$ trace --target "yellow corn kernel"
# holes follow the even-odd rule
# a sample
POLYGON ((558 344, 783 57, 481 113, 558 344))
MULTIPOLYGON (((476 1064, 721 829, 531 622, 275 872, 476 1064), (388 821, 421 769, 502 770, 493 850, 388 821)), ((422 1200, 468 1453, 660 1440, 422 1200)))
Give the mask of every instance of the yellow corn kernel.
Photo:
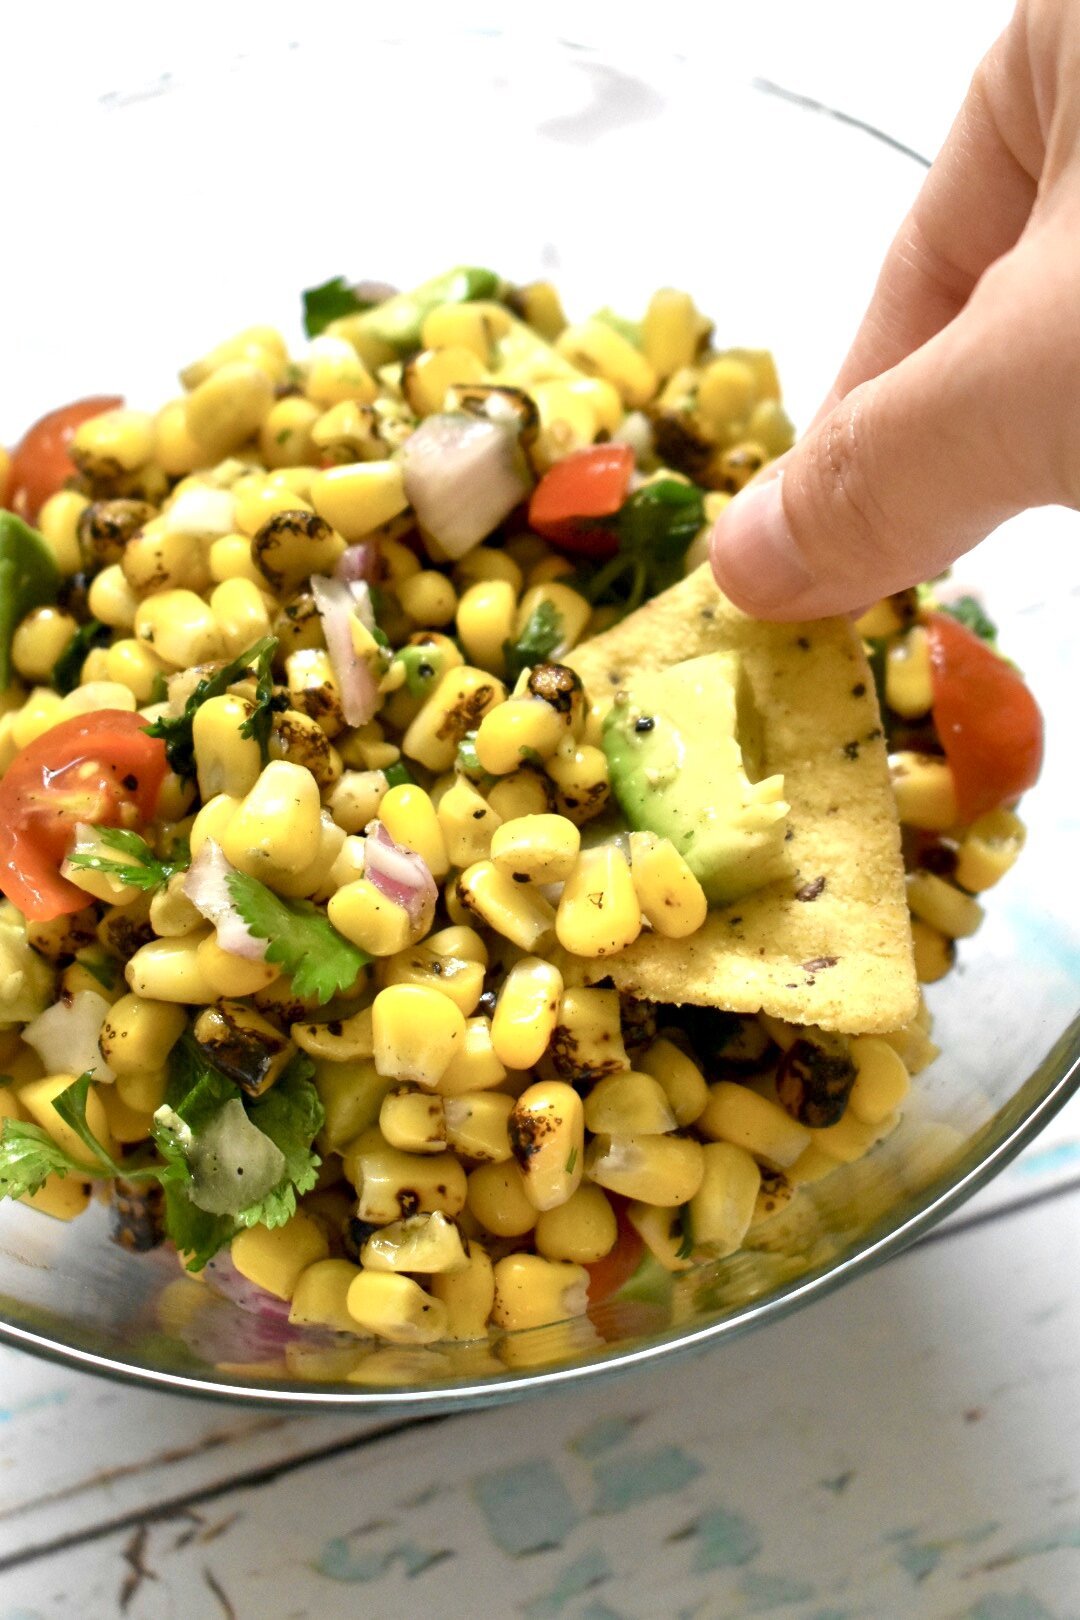
POLYGON ((856 1065, 856 1076, 848 1101, 848 1110, 865 1125, 877 1126, 900 1107, 910 1088, 910 1076, 900 1056, 886 1040, 869 1036, 861 1036, 850 1039, 850 1054, 856 1065))
POLYGON ((723 355, 706 366, 698 383, 696 407, 700 423, 710 438, 721 442, 733 426, 747 421, 757 395, 757 383, 752 367, 738 358, 723 355))
POLYGON ((441 825, 430 797, 425 790, 411 783, 403 783, 390 788, 382 799, 379 809, 379 820, 395 842, 421 856, 436 879, 444 878, 449 869, 449 862, 441 825))
POLYGON ((434 1088, 464 1042, 465 1020, 460 1008, 447 996, 434 989, 408 984, 396 984, 381 990, 372 1005, 375 1064, 380 1074, 434 1088))
POLYGON ((556 554, 552 554, 536 563, 527 576, 526 584, 528 588, 552 581, 574 576, 576 570, 569 558, 556 554))
POLYGON ((306 1021, 293 1023, 290 1033, 294 1043, 312 1057, 331 1062, 344 1062, 362 1058, 370 1058, 373 1054, 373 1032, 371 1008, 367 1007, 347 1018, 333 1020, 325 1024, 306 1021))
POLYGON ((195 817, 190 830, 189 841, 192 856, 196 857, 209 838, 220 844, 227 829, 243 801, 224 794, 219 794, 204 804, 195 817))
POLYGON ((455 1217, 465 1205, 467 1189, 465 1172, 453 1153, 413 1154, 390 1147, 377 1128, 367 1130, 343 1150, 344 1172, 356 1189, 358 1197, 357 1213, 359 1219, 384 1226, 404 1213, 431 1213, 437 1210, 455 1217))
POLYGON ((453 925, 428 936, 425 942, 427 948, 438 956, 478 963, 486 969, 489 963, 489 954, 485 942, 476 930, 466 925, 453 925))
POLYGON ((226 362, 198 384, 188 396, 185 405, 185 425, 190 436, 211 461, 221 460, 239 448, 258 431, 274 404, 274 386, 264 369, 243 360, 226 362))
POLYGON ((606 1076, 599 1080, 589 1093, 584 1104, 585 1124, 591 1133, 615 1136, 642 1136, 665 1133, 675 1129, 677 1122, 663 1089, 657 1080, 645 1073, 629 1070, 606 1076))
POLYGON ((117 710, 135 712, 135 697, 127 686, 105 680, 82 682, 63 699, 62 713, 64 717, 98 712, 104 710, 117 710))
POLYGON ((971 825, 961 841, 954 875, 956 882, 969 892, 980 893, 995 885, 1013 865, 1023 847, 1026 835, 1024 825, 1012 811, 999 809, 983 815, 971 825))
POLYGON ((311 511, 310 505, 292 490, 280 488, 263 477, 254 475, 242 479, 232 488, 235 528, 250 539, 254 538, 269 520, 281 514, 311 511))
POLYGON ((164 1068, 156 1070, 142 1070, 129 1074, 118 1074, 114 1087, 128 1107, 134 1111, 151 1115, 164 1103, 168 1087, 168 1071, 164 1068))
POLYGON ((266 987, 280 976, 280 968, 264 960, 252 960, 234 955, 223 950, 212 935, 201 941, 197 949, 198 966, 213 990, 212 1000, 220 997, 233 998, 249 996, 266 987))
POLYGON ((459 776, 439 800, 437 814, 448 861, 453 866, 464 868, 487 857, 493 835, 501 825, 500 819, 467 778, 459 776))
POLYGON ((90 503, 86 496, 72 490, 60 490, 45 500, 38 514, 37 528, 54 558, 61 575, 66 577, 80 572, 84 566, 78 538, 78 522, 82 513, 90 503))
POLYGON ((245 699, 230 695, 208 698, 196 711, 192 726, 192 733, 200 793, 205 804, 221 793, 237 800, 242 799, 256 786, 262 770, 261 750, 255 736, 242 736, 242 728, 249 723, 254 709, 245 699))
POLYGON ((458 892, 465 907, 483 919, 488 926, 510 940, 522 950, 540 955, 553 943, 555 932, 555 912, 549 902, 539 893, 522 887, 499 871, 490 861, 480 861, 465 870, 458 881, 458 892))
POLYGON ((411 947, 383 961, 379 969, 379 986, 403 984, 416 985, 432 989, 450 999, 467 1019, 474 1013, 484 988, 485 968, 481 962, 465 958, 460 959, 432 950, 427 943, 411 947))
POLYGON ((259 452, 263 463, 269 468, 284 468, 303 464, 316 460, 316 450, 311 433, 320 416, 320 406, 301 396, 287 396, 273 405, 262 422, 259 431, 259 452))
POLYGON ((615 954, 633 942, 641 931, 642 917, 628 864, 622 850, 614 844, 603 844, 581 852, 572 874, 565 884, 556 915, 556 931, 560 944, 574 955, 595 958, 615 954))
MULTIPOLYGON (((31 1080, 20 1085, 18 1099, 22 1109, 60 1147, 79 1164, 88 1164, 88 1150, 78 1133, 60 1116, 54 1105, 56 1097, 75 1083, 76 1076, 68 1074, 54 1074, 31 1080)), ((85 1116, 89 1130, 110 1156, 114 1156, 115 1148, 98 1088, 92 1085, 88 1091, 85 1116)))
POLYGON ((11 640, 11 660, 20 677, 29 682, 46 682, 51 679, 55 665, 68 646, 78 627, 73 616, 54 606, 42 606, 33 610, 17 625, 11 640))
POLYGON ((145 413, 124 408, 116 408, 83 421, 76 429, 70 445, 70 455, 78 467, 91 476, 115 477, 118 472, 133 472, 145 466, 153 457, 155 440, 154 419, 145 413))
MULTIPOLYGON (((456 628, 467 655, 472 662, 501 676, 505 673, 505 659, 504 644, 513 639, 517 597, 514 586, 504 578, 479 581, 469 586, 456 604, 456 628)), ((406 611, 413 613, 407 600, 402 598, 406 611)))
POLYGON ((692 1254, 691 1240, 687 1231, 688 1211, 686 1207, 673 1206, 661 1207, 638 1201, 631 1201, 626 1207, 626 1216, 630 1224, 642 1239, 649 1252, 665 1270, 674 1273, 685 1271, 695 1264, 692 1254))
POLYGON ((692 364, 709 329, 709 323, 702 318, 689 294, 670 288, 661 288, 652 296, 643 318, 641 333, 643 352, 660 379, 666 379, 679 369, 692 364))
POLYGON ((43 734, 66 717, 62 699, 59 694, 46 687, 36 687, 20 709, 3 717, 8 723, 7 728, 10 744, 15 752, 20 752, 39 736, 43 734))
POLYGON ((592 319, 580 325, 569 327, 561 333, 555 344, 556 351, 589 376, 603 376, 616 387, 625 405, 632 409, 644 407, 659 389, 657 373, 650 361, 624 336, 606 323, 598 319, 592 319))
POLYGON ((361 1253, 361 1264, 368 1272, 438 1274, 455 1272, 466 1268, 467 1258, 458 1226, 441 1211, 407 1216, 390 1223, 371 1235, 364 1244, 361 1253))
POLYGON ((443 410, 447 392, 452 387, 486 382, 488 376, 484 364, 472 350, 460 344, 423 350, 407 363, 402 376, 402 388, 409 406, 417 416, 425 417, 443 410))
POLYGON ((402 608, 414 624, 426 627, 442 627, 454 621, 458 603, 457 595, 449 579, 436 570, 422 570, 400 581, 395 590, 402 608))
POLYGON ((117 982, 110 988, 103 985, 97 975, 100 968, 98 963, 94 962, 93 970, 85 961, 75 959, 61 972, 58 987, 60 997, 64 999, 71 997, 83 991, 90 991, 111 1003, 119 1000, 123 992, 117 982))
POLYGON ((497 1326, 509 1331, 541 1326, 584 1315, 588 1302, 588 1274, 583 1267, 567 1262, 549 1260, 537 1255, 521 1253, 505 1256, 494 1264, 495 1295, 492 1310, 492 1319, 497 1326))
POLYGON ((475 1162, 500 1163, 510 1159, 512 1152, 508 1130, 509 1119, 514 1106, 514 1099, 507 1094, 490 1090, 484 1090, 471 1093, 462 1093, 446 1098, 444 1106, 447 1143, 459 1156, 475 1162))
POLYGON ((274 759, 266 765, 225 828, 220 842, 227 859, 235 866, 273 887, 276 875, 294 875, 309 868, 319 854, 322 830, 319 788, 310 772, 301 766, 274 759))
POLYGON ((467 1208, 483 1229, 497 1237, 514 1237, 523 1235, 534 1227, 539 1212, 526 1193, 523 1175, 514 1159, 485 1164, 468 1175, 467 1208))
POLYGON ((72 1220, 85 1211, 89 1204, 92 1183, 81 1181, 71 1174, 62 1177, 54 1173, 48 1175, 43 1183, 35 1192, 23 1195, 19 1200, 36 1211, 61 1220, 72 1220))
POLYGON ((949 972, 955 961, 956 950, 954 941, 920 919, 913 917, 911 926, 916 975, 920 984, 936 983, 949 972))
POLYGON ((111 628, 130 631, 136 622, 139 604, 120 564, 111 564, 100 571, 91 582, 87 598, 88 607, 92 615, 111 628))
POLYGON ((237 533, 224 536, 216 540, 210 546, 207 554, 211 581, 221 583, 233 579, 246 579, 265 590, 266 579, 252 557, 250 539, 246 536, 237 533))
POLYGON ((682 856, 669 840, 647 831, 636 831, 629 834, 632 882, 644 917, 657 933, 669 938, 683 938, 699 930, 706 920, 708 905, 702 887, 682 856))
POLYGON ((306 398, 323 408, 345 401, 355 401, 361 404, 372 404, 378 396, 378 385, 350 343, 342 337, 323 332, 311 340, 305 368, 304 394, 306 398))
POLYGON ((358 463, 327 469, 317 474, 312 481, 311 500, 317 513, 348 542, 358 541, 405 511, 408 503, 404 488, 402 466, 397 462, 383 460, 358 463))
POLYGON ((186 417, 186 400, 181 397, 168 402, 158 410, 154 419, 154 461, 171 477, 188 475, 208 459, 206 453, 188 431, 186 417))
POLYGON ((584 1115, 581 1099, 571 1086, 561 1081, 540 1081, 526 1087, 517 1100, 509 1121, 510 1140, 522 1178, 525 1195, 537 1210, 551 1209, 565 1202, 580 1185, 584 1171, 584 1115))
POLYGON ((329 1328, 337 1332, 356 1333, 358 1325, 347 1309, 348 1290, 354 1279, 360 1275, 360 1268, 343 1258, 316 1259, 301 1272, 292 1290, 289 1321, 292 1326, 329 1328))
POLYGON ((492 1263, 485 1249, 474 1238, 467 1242, 466 1265, 459 1270, 433 1274, 431 1280, 431 1292, 445 1307, 447 1315, 444 1337, 461 1342, 485 1338, 494 1297, 494 1280, 492 1263))
POLYGON ((604 1134, 593 1138, 586 1156, 586 1174, 590 1180, 611 1191, 642 1202, 664 1206, 682 1205, 690 1200, 699 1188, 704 1174, 703 1146, 695 1140, 669 1135, 621 1136, 615 1137, 604 1134))
POLYGON ((491 318, 487 311, 498 306, 470 303, 446 303, 435 306, 425 317, 420 327, 420 339, 423 350, 433 350, 457 347, 466 349, 475 355, 484 368, 490 363, 494 332, 491 318))
POLYGON ((131 1145, 145 1141, 150 1137, 153 1121, 153 1113, 130 1108, 113 1084, 102 1088, 101 1098, 106 1115, 109 1131, 114 1140, 124 1145, 131 1145))
POLYGON ((490 1021, 486 1017, 478 1016, 466 1019, 465 1039, 438 1083, 438 1092, 447 1098, 500 1086, 506 1077, 506 1071, 494 1050, 490 1021))
POLYGON ((593 1264, 611 1251, 616 1242, 618 1229, 614 1211, 607 1197, 598 1186, 583 1182, 565 1203, 539 1213, 535 1229, 535 1245, 538 1252, 547 1259, 573 1262, 580 1265, 593 1264))
MULTIPOLYGON (((511 586, 515 603, 522 588, 523 580, 523 570, 505 550, 480 544, 455 563, 453 579, 462 601, 474 584, 492 582, 506 582, 511 586)), ((459 620, 459 635, 464 639, 459 620)), ((507 634, 512 632, 512 622, 507 634)))
POLYGON ((454 764, 458 747, 467 732, 476 730, 489 710, 505 701, 506 690, 502 682, 485 671, 468 665, 449 668, 410 725, 402 742, 403 752, 437 774, 449 770, 454 764))
POLYGON ((554 964, 535 956, 523 957, 512 967, 500 989, 492 1022, 492 1042, 498 1058, 507 1068, 525 1070, 537 1064, 545 1051, 556 1027, 563 988, 562 975, 554 964))
POLYGON ((132 638, 122 638, 105 650, 105 679, 110 683, 126 686, 138 705, 149 705, 164 673, 164 666, 151 647, 132 638))
POLYGON ((292 707, 316 721, 328 737, 334 738, 345 726, 340 687, 328 653, 322 648, 301 648, 286 657, 286 679, 292 707))
MULTIPOLYGON (((329 1149, 341 1151, 377 1123, 383 1099, 393 1082, 379 1075, 371 1058, 358 1058, 350 1061, 316 1059, 314 1083, 325 1111, 325 1122, 319 1139, 329 1149)), ((294 1039, 300 1045, 294 1024, 294 1039)))
POLYGON ((737 1083, 722 1081, 710 1086, 707 1105, 696 1122, 699 1131, 709 1139, 727 1141, 744 1148, 754 1156, 777 1168, 787 1169, 810 1143, 811 1135, 807 1128, 796 1121, 778 1104, 737 1083))
POLYGON ((206 935, 192 934, 176 939, 158 939, 140 947, 129 960, 124 975, 131 990, 143 999, 190 1005, 205 1005, 216 998, 216 993, 198 953, 198 947, 206 935))
POLYGON ((440 1097, 402 1087, 394 1087, 383 1098, 379 1114, 379 1128, 389 1145, 404 1151, 418 1153, 439 1153, 446 1147, 448 1138, 443 1102, 440 1097))
POLYGON ((885 663, 885 697, 890 708, 903 717, 913 719, 928 713, 933 703, 933 690, 928 636, 924 626, 916 625, 888 646, 885 663))
POLYGON ((418 1345, 433 1343, 443 1337, 447 1323, 447 1308, 408 1276, 362 1270, 350 1285, 347 1297, 348 1311, 356 1323, 366 1331, 395 1344, 418 1345))
POLYGON ((539 758, 544 761, 553 754, 566 734, 565 722, 553 707, 540 699, 525 697, 500 704, 485 714, 476 732, 475 747, 481 766, 493 775, 505 775, 517 770, 524 761, 539 758))
POLYGON ((248 579, 236 578, 218 584, 211 592, 209 602, 211 612, 221 634, 225 658, 237 657, 270 630, 270 616, 267 606, 267 599, 257 585, 248 579))
POLYGON ((945 759, 908 751, 900 751, 889 756, 890 775, 900 822, 925 831, 947 831, 958 823, 959 815, 952 772, 945 759))
POLYGON ((684 1127, 695 1122, 704 1110, 708 1100, 708 1085, 701 1071, 693 1060, 670 1040, 661 1037, 652 1044, 640 1060, 641 1069, 656 1080, 662 1089, 678 1126, 684 1127))
POLYGON ((533 769, 521 769, 496 782, 488 792, 487 802, 503 822, 526 816, 547 813, 551 807, 550 789, 543 775, 533 769))
POLYGON ((191 391, 226 363, 238 360, 247 360, 264 368, 272 381, 279 382, 284 377, 288 356, 285 340, 277 329, 266 325, 257 325, 244 329, 219 343, 204 356, 184 368, 180 375, 183 386, 191 391))
POLYGON ((579 826, 601 814, 610 801, 610 785, 607 760, 602 748, 586 743, 579 743, 571 736, 566 736, 553 757, 546 761, 545 769, 556 790, 556 809, 579 826))
POLYGON ((186 1016, 178 1005, 149 1000, 130 993, 121 996, 111 1007, 102 1025, 99 1042, 104 1059, 118 1076, 161 1069, 186 1026, 186 1016))
POLYGON ((139 604, 134 615, 134 634, 137 639, 150 644, 156 656, 174 669, 187 669, 223 656, 224 643, 221 631, 208 605, 192 591, 184 589, 157 593, 139 604))
POLYGON ((322 1228, 310 1216, 298 1211, 282 1226, 272 1229, 260 1225, 243 1230, 232 1240, 230 1255, 233 1263, 242 1276, 280 1299, 290 1300, 306 1267, 328 1258, 328 1241, 322 1228))
POLYGON ((519 817, 502 823, 492 838, 491 859, 498 870, 518 883, 530 882, 544 885, 567 880, 574 870, 580 850, 580 832, 573 822, 560 815, 544 813, 519 817))
POLYGON ((893 1113, 871 1125, 862 1121, 849 1109, 835 1125, 811 1131, 812 1145, 820 1149, 836 1162, 850 1163, 860 1159, 889 1134, 899 1122, 899 1114, 893 1113))
POLYGON ((734 1252, 741 1246, 752 1221, 761 1184, 761 1172, 753 1157, 745 1149, 726 1142, 710 1142, 703 1147, 704 1173, 701 1185, 689 1203, 689 1225, 695 1251, 703 1250, 711 1256, 723 1257, 734 1252))
POLYGON ((408 948, 412 940, 413 928, 405 908, 388 899, 368 878, 360 877, 338 889, 329 899, 327 908, 330 922, 344 936, 372 956, 386 957, 408 948))
POLYGON ((968 937, 975 933, 984 917, 983 909, 972 897, 936 874, 921 870, 908 874, 906 881, 907 902, 913 914, 949 939, 968 937))
POLYGON ((578 591, 557 581, 550 581, 526 589, 518 605, 514 628, 514 639, 520 638, 533 615, 545 606, 557 616, 555 622, 561 623, 561 639, 548 656, 549 661, 558 661, 578 643, 591 617, 591 604, 578 591))
POLYGON ((325 802, 336 824, 348 834, 356 835, 362 832, 369 822, 377 817, 381 803, 388 789, 386 775, 380 770, 365 771, 345 771, 325 795, 325 802))
POLYGON ((571 986, 565 989, 560 1006, 558 1021, 552 1042, 552 1051, 556 1067, 561 1077, 576 1084, 589 1084, 608 1074, 631 1069, 622 1036, 619 993, 615 990, 571 986))

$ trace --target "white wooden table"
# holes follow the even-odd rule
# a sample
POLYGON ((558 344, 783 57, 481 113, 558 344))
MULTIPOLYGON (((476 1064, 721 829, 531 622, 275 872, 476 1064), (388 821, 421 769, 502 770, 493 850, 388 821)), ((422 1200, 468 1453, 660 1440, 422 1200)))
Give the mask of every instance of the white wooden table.
MULTIPOLYGON (((1080 1608, 1080 1099, 996 1182, 914 1250, 786 1321, 704 1356, 554 1398, 453 1418, 382 1422, 256 1412, 125 1389, 7 1351, 0 1352, 0 1620, 215 1620, 509 1616, 579 1620, 719 1620, 764 1613, 809 1620, 1077 1620, 1080 1608)), ((769 6, 757 18, 716 7, 708 48, 741 49, 756 72, 880 124, 921 151, 936 148, 976 58, 1008 13, 999 0, 953 7, 769 6)), ((544 25, 578 38, 612 25, 602 8, 551 6, 544 25)), ((668 23, 676 43, 691 44, 703 24, 676 6, 668 23)), ((243 36, 238 7, 220 20, 231 50, 243 36)), ((46 50, 47 20, 27 23, 30 47, 46 50)), ((644 24, 622 16, 621 26, 645 39, 644 24)), ((471 7, 481 24, 496 10, 471 7)))

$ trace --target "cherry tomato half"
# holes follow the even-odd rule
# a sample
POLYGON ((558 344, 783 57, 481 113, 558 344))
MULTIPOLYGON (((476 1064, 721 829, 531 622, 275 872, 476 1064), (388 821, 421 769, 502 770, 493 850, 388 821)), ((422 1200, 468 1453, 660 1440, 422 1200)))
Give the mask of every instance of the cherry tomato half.
POLYGON ((585 1268, 589 1274, 588 1297, 590 1306, 597 1306, 610 1299, 632 1277, 640 1262, 644 1249, 643 1241, 626 1216, 624 1206, 620 1203, 615 1205, 618 1230, 616 1241, 609 1253, 585 1268))
POLYGON ((934 724, 953 774, 960 817, 966 825, 993 809, 1013 803, 1037 781, 1043 756, 1043 719, 1037 703, 1019 673, 973 633, 946 614, 931 613, 926 620, 932 675, 934 724))
POLYGON ((612 443, 594 446, 571 454, 554 464, 543 476, 529 499, 529 527, 565 551, 602 559, 614 556, 620 547, 617 534, 600 525, 596 521, 615 516, 625 500, 634 467, 634 456, 630 446, 612 443))
POLYGON ((30 920, 45 921, 79 910, 88 903, 87 893, 61 876, 59 869, 73 842, 76 822, 135 828, 151 821, 168 767, 163 741, 148 735, 143 718, 131 712, 106 710, 65 720, 36 739, 14 761, 0 781, 0 889, 30 920))
POLYGON ((57 492, 76 471, 69 454, 69 446, 76 430, 82 422, 122 405, 122 398, 114 396, 94 396, 70 403, 46 414, 30 427, 13 451, 6 500, 8 507, 30 523, 35 522, 40 508, 48 497, 57 492))

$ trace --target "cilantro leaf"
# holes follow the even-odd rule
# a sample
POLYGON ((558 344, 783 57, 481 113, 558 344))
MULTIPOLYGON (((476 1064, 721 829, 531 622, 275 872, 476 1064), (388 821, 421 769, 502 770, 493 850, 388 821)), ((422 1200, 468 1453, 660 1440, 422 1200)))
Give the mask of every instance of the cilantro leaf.
POLYGON ((547 660, 561 644, 564 634, 563 617, 550 601, 545 600, 539 603, 530 616, 517 640, 504 642, 503 647, 507 671, 507 682, 512 686, 524 669, 547 660))
POLYGON ((312 337, 319 335, 334 320, 346 315, 364 311, 373 307, 376 301, 359 297, 354 287, 340 274, 315 287, 305 289, 302 294, 303 306, 303 322, 306 335, 312 337))
POLYGON ((67 858, 67 864, 77 869, 97 871, 147 893, 162 886, 176 873, 185 869, 189 863, 185 845, 178 845, 178 859, 162 860, 155 856, 146 841, 133 831, 117 828, 92 826, 93 842, 79 838, 67 858), (102 852, 102 848, 111 849, 128 859, 115 859, 102 852))
POLYGON ((198 1208, 192 1201, 185 1182, 167 1183, 164 1189, 165 1202, 164 1219, 166 1233, 186 1262, 186 1269, 193 1273, 201 1271, 210 1260, 230 1242, 236 1231, 236 1224, 230 1217, 211 1214, 198 1208))
POLYGON ((245 677, 253 665, 259 667, 268 650, 271 659, 277 648, 277 638, 265 636, 236 658, 227 663, 212 675, 201 680, 185 704, 182 714, 178 716, 162 716, 147 728, 148 734, 163 739, 170 767, 180 776, 190 779, 196 775, 192 728, 195 713, 209 698, 222 695, 233 685, 245 677))
POLYGON ((37 1191, 51 1173, 64 1176, 70 1172, 86 1179, 94 1173, 85 1165, 74 1159, 39 1126, 8 1117, 4 1122, 0 1143, 0 1197, 16 1199, 37 1191))
POLYGON ((244 1227, 259 1224, 274 1227, 282 1225, 295 1213, 297 1195, 311 1190, 315 1185, 321 1160, 312 1145, 324 1122, 325 1113, 312 1079, 314 1064, 303 1055, 298 1055, 271 1089, 250 1108, 250 1119, 279 1149, 285 1160, 285 1174, 278 1186, 260 1202, 242 1210, 237 1218, 244 1227))
POLYGON ((282 900, 261 882, 239 871, 231 871, 225 879, 230 898, 254 936, 269 942, 265 960, 281 966, 291 979, 298 997, 313 996, 322 1005, 352 987, 362 967, 372 958, 338 933, 324 912, 308 900, 282 900))
POLYGON ((400 760, 383 768, 383 773, 389 786, 413 784, 415 779, 404 761, 400 760))
POLYGON ((591 602, 617 604, 625 614, 634 611, 642 602, 676 584, 682 577, 686 552, 705 522, 704 492, 695 485, 668 477, 643 486, 625 501, 613 523, 619 542, 619 552, 581 584, 591 602))
POLYGON ((0 509, 0 689, 6 688, 11 679, 11 647, 16 628, 30 610, 55 600, 60 582, 60 576, 53 554, 40 535, 13 512, 0 509))
POLYGON ((77 629, 60 655, 53 669, 52 684, 63 695, 67 695, 80 683, 82 666, 91 649, 107 644, 111 638, 111 629, 96 619, 91 619, 77 629))
POLYGON ((952 601, 938 604, 938 610, 951 617, 989 645, 997 646, 998 627, 988 616, 979 600, 971 595, 964 595, 952 601))
POLYGON ((263 763, 268 761, 273 719, 273 683, 272 666, 277 647, 276 638, 266 638, 260 645, 261 650, 253 661, 256 678, 256 697, 252 713, 240 728, 240 737, 247 739, 255 738, 259 746, 263 763))

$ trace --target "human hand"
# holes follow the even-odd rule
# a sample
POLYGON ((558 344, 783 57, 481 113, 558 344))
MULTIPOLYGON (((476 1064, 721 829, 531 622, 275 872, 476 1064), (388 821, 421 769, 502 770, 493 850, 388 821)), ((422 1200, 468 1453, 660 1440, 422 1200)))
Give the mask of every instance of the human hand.
POLYGON ((719 585, 744 610, 766 619, 801 619, 863 608, 885 594, 934 576, 1008 517, 1028 507, 1056 503, 1080 507, 1080 7, 1071 0, 1021 0, 1009 26, 981 63, 944 146, 888 252, 872 300, 832 389, 803 439, 733 501, 714 526, 710 556, 719 585))

